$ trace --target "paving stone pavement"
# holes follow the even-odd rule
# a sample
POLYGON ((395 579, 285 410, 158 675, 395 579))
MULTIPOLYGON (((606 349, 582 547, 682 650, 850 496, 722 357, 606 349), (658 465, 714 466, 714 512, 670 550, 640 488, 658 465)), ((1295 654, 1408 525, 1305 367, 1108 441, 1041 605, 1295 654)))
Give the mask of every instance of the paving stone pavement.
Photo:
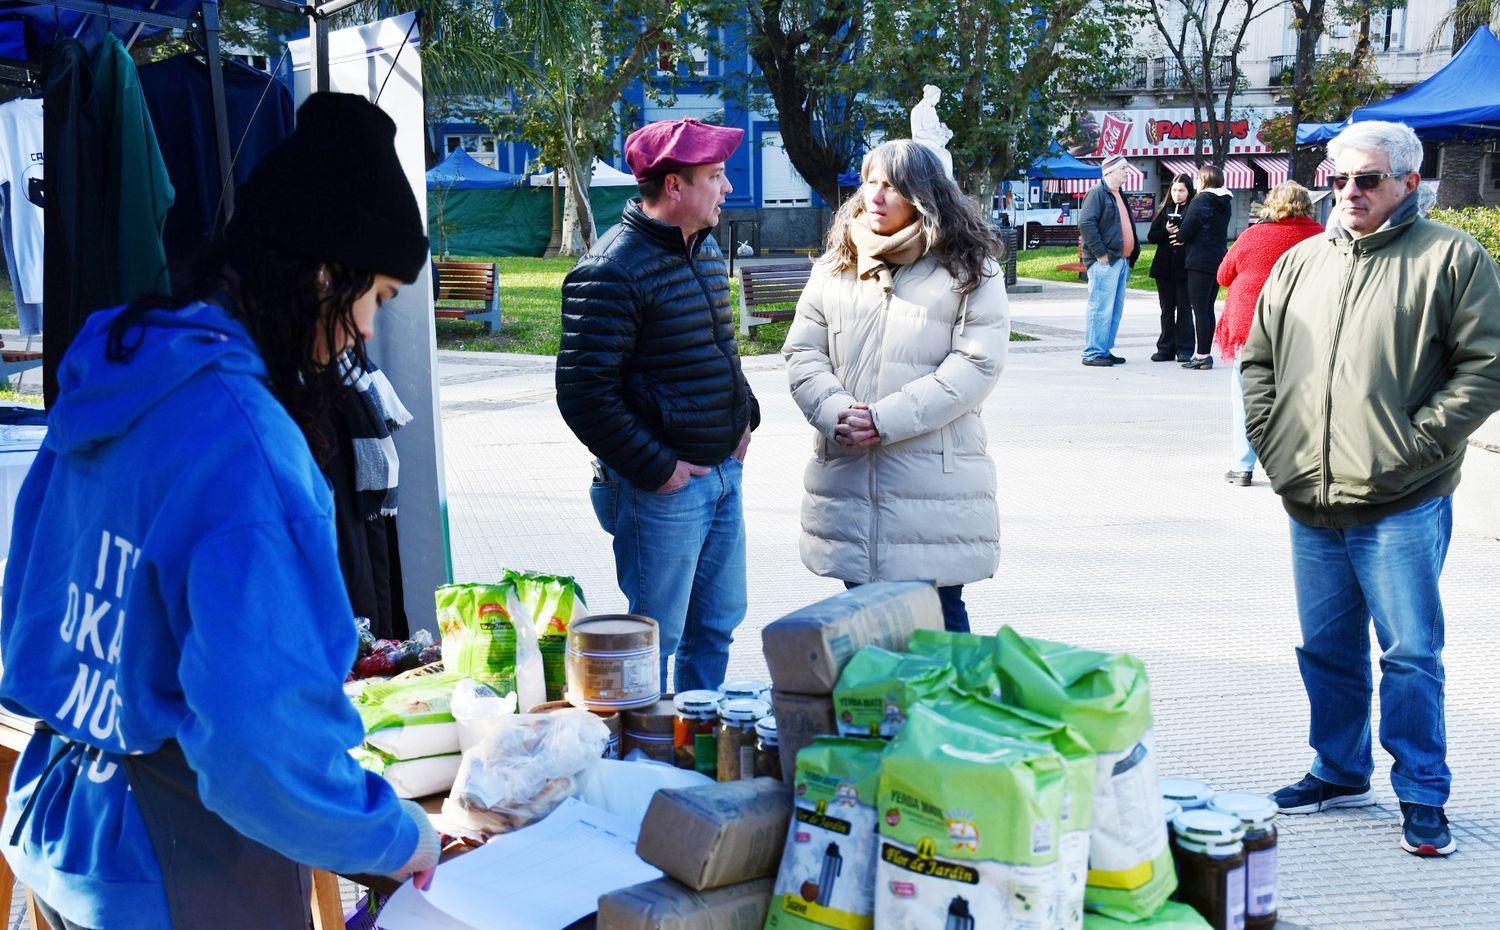
MULTIPOLYGON (((1013 343, 1002 380, 984 411, 999 477, 1003 553, 997 577, 965 588, 975 630, 991 633, 1007 622, 1025 634, 1136 654, 1149 666, 1162 773, 1200 778, 1219 788, 1267 792, 1301 776, 1308 766, 1307 711, 1293 652, 1297 630, 1290 578, 1286 517, 1261 474, 1249 489, 1224 484, 1228 453, 1228 370, 1194 371, 1148 361, 1157 332, 1154 295, 1131 295, 1116 350, 1129 364, 1107 369, 1081 367, 1083 289, 1048 283, 1039 294, 1012 298, 1013 329, 1042 336, 1039 342, 1013 343)), ((1447 622, 1448 731, 1455 792, 1448 808, 1460 851, 1445 860, 1421 860, 1400 851, 1398 807, 1389 785, 1389 758, 1377 750, 1376 807, 1280 819, 1281 927, 1320 930, 1396 930, 1400 928, 1500 928, 1500 710, 1491 670, 1499 666, 1500 541, 1460 532, 1453 538, 1443 582, 1447 622)), ((590 457, 561 422, 553 400, 552 359, 441 351, 439 362, 451 540, 457 580, 493 580, 501 565, 566 572, 578 577, 596 613, 623 609, 607 536, 598 528, 589 505, 590 457)), ((747 358, 745 368, 762 406, 763 422, 750 448, 744 486, 749 554, 750 609, 731 652, 731 675, 764 677, 759 631, 768 621, 843 588, 807 572, 796 555, 802 470, 811 452, 811 431, 789 398, 779 357, 747 358)))
MULTIPOLYGON (((1162 773, 1200 778, 1222 789, 1270 791, 1305 773, 1307 711, 1293 652, 1297 628, 1290 577, 1286 516, 1260 473, 1251 488, 1228 486, 1228 370, 1192 371, 1149 361, 1157 331, 1155 295, 1131 296, 1116 350, 1129 363, 1105 370, 1081 366, 1083 288, 1049 283, 1040 294, 1012 298, 1013 329, 1040 335, 1040 342, 1013 343, 1005 371, 984 413, 999 476, 1003 555, 997 577, 965 588, 976 631, 992 632, 1006 622, 1029 635, 1134 653, 1148 663, 1162 773)), ((1389 785, 1389 758, 1377 750, 1376 807, 1279 820, 1283 926, 1336 930, 1430 927, 1500 928, 1500 705, 1490 672, 1500 663, 1500 635, 1493 622, 1500 597, 1500 541, 1458 532, 1451 547, 1443 582, 1447 620, 1448 732, 1455 787, 1449 810, 1460 852, 1442 861, 1419 860, 1398 849, 1398 806, 1389 785)), ((561 422, 552 397, 552 359, 442 352, 440 358, 446 474, 455 574, 462 581, 494 578, 500 565, 562 571, 578 577, 596 613, 623 609, 608 542, 587 502, 591 458, 561 422)), ((744 490, 749 559, 750 610, 731 652, 731 675, 765 676, 759 632, 768 621, 842 589, 838 582, 810 575, 796 555, 802 470, 811 452, 812 433, 789 397, 781 361, 773 355, 744 362, 764 416, 749 451, 744 490)))

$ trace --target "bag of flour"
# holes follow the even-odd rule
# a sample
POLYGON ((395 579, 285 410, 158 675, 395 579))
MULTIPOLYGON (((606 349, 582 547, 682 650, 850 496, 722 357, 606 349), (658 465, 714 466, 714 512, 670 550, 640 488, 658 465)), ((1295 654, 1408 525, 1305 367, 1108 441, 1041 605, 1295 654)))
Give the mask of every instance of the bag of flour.
POLYGON ((1062 756, 1065 768, 1064 787, 1060 815, 1059 861, 1061 876, 1056 914, 1058 930, 1078 930, 1083 926, 1085 889, 1089 863, 1089 845, 1097 755, 1076 731, 1061 722, 1011 706, 956 692, 929 705, 950 719, 965 723, 994 734, 1048 746, 1062 756))
POLYGON ((944 660, 925 656, 896 653, 876 646, 867 646, 856 653, 844 667, 833 692, 834 709, 840 735, 854 737, 894 737, 904 724, 907 708, 921 699, 938 696, 947 692, 954 679, 953 669, 944 660))
POLYGON ((1007 625, 999 632, 997 658, 1006 702, 1063 721, 1077 731, 1097 753, 1089 874, 1084 900, 1088 909, 1126 921, 1141 920, 1157 912, 1177 886, 1161 804, 1151 724, 1148 677, 1143 663, 1130 655, 1097 652, 1042 640, 1022 637, 1007 625))
POLYGON ((950 719, 922 703, 912 707, 905 727, 890 745, 882 761, 878 793, 880 844, 877 872, 875 919, 880 930, 1053 930, 1058 925, 1055 910, 1059 895, 1059 833, 1065 771, 1063 757, 1043 745, 1005 738, 950 719))
POLYGON ((797 755, 795 806, 766 924, 766 930, 820 930, 827 927, 867 930, 873 925, 875 866, 877 842, 875 799, 880 762, 886 744, 878 740, 823 737, 818 738, 797 755))
POLYGON ((546 701, 563 700, 566 684, 565 661, 568 628, 574 621, 584 619, 589 615, 581 588, 572 577, 506 569, 505 577, 516 586, 518 600, 529 612, 536 634, 544 671, 546 701))

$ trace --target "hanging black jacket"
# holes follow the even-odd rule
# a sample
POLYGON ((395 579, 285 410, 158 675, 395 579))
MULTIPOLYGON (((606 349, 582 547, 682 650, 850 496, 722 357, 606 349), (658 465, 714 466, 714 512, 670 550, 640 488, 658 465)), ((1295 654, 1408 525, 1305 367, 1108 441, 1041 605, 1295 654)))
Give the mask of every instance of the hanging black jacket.
POLYGON ((1203 272, 1214 275, 1227 251, 1227 233, 1232 211, 1232 196, 1228 190, 1220 188, 1200 191, 1189 203, 1180 226, 1179 238, 1186 243, 1186 266, 1188 270, 1203 272))
POLYGON ((734 452, 745 429, 759 424, 758 406, 741 369, 733 327, 727 271, 723 256, 707 230, 685 244, 681 229, 653 220, 633 201, 627 205, 621 219, 565 277, 562 295, 562 332, 556 372, 557 404, 567 424, 592 453, 639 488, 654 490, 670 479, 677 459, 701 465, 716 465, 734 452))

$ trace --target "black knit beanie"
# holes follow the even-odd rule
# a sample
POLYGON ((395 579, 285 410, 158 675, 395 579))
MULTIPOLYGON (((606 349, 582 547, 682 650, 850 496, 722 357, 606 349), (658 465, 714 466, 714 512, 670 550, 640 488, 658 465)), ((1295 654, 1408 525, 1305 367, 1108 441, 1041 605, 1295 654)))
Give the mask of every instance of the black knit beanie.
POLYGON ((358 95, 321 92, 310 95, 298 110, 296 130, 263 158, 236 195, 236 208, 225 234, 230 241, 272 243, 289 252, 361 271, 389 275, 411 284, 431 257, 416 199, 394 149, 396 125, 380 108, 358 95))

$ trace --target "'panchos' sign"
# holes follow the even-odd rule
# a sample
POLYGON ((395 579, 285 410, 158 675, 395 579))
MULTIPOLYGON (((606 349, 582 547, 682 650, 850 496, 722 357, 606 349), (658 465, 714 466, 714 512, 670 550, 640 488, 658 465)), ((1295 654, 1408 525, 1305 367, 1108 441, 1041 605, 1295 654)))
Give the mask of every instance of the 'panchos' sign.
MULTIPOLYGON (((1190 155, 1194 152, 1195 140, 1200 134, 1205 140, 1205 152, 1212 152, 1211 125, 1206 112, 1197 121, 1191 108, 1170 109, 1102 110, 1081 114, 1078 136, 1069 142, 1069 150, 1078 157, 1102 157, 1111 155, 1140 156, 1167 156, 1190 155)), ((1272 152, 1260 133, 1265 120, 1288 112, 1286 107, 1259 107, 1236 110, 1229 124, 1231 138, 1228 155, 1272 152)))

